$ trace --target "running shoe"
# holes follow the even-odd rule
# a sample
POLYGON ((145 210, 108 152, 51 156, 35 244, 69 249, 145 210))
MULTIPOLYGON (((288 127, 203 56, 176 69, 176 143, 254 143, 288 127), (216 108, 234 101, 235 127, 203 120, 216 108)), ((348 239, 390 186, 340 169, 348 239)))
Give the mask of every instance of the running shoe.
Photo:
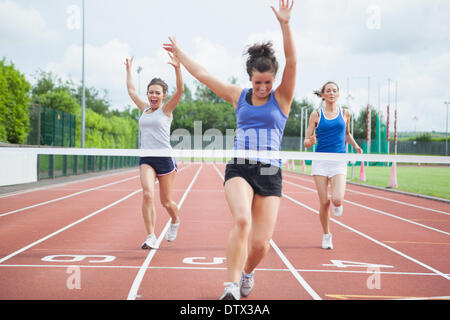
POLYGON ((220 298, 220 300, 240 300, 240 291, 238 283, 234 282, 225 282, 224 285, 225 285, 225 289, 223 294, 220 298))
POLYGON ((142 245, 141 248, 144 249, 156 249, 158 248, 157 244, 157 240, 155 235, 153 234, 149 234, 151 235, 148 235, 145 241, 142 245))
POLYGON ((333 205, 333 208, 334 216, 338 217, 342 216, 343 210, 343 205, 336 207, 333 205))
POLYGON ((333 249, 332 239, 332 235, 331 233, 329 234, 325 234, 323 235, 322 244, 322 248, 325 249, 333 249))
POLYGON ((180 221, 177 222, 179 223, 171 224, 170 224, 169 228, 166 234, 166 240, 170 242, 170 241, 174 241, 176 239, 178 230, 180 223, 180 221))
POLYGON ((250 273, 252 274, 246 274, 244 271, 241 276, 240 283, 240 292, 241 296, 246 297, 249 295, 252 290, 254 286, 254 272, 250 273))

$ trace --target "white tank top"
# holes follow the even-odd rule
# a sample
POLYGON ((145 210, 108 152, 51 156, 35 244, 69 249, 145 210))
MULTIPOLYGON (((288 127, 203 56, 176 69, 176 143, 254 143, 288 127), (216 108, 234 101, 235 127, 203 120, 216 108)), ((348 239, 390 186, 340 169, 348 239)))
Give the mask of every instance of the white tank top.
POLYGON ((161 105, 158 109, 149 114, 145 112, 150 110, 150 107, 146 108, 142 114, 139 120, 139 128, 141 132, 141 149, 159 149, 172 150, 170 143, 170 130, 172 119, 172 117, 168 117, 163 111, 161 105))

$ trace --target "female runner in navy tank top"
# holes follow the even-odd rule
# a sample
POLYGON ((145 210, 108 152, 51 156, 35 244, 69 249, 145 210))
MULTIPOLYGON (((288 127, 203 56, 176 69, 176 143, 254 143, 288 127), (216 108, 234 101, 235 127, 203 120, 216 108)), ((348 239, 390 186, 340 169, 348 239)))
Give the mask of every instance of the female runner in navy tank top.
MULTIPOLYGON (((346 153, 346 142, 350 143, 358 153, 362 153, 362 150, 351 135, 349 129, 350 118, 351 114, 348 110, 338 107, 336 103, 339 97, 339 88, 335 82, 327 82, 319 91, 315 92, 325 103, 325 107, 311 114, 308 127, 306 132, 304 144, 306 148, 310 148, 317 143, 315 152, 334 153, 346 153), (316 129, 316 135, 313 134, 316 129)), ((335 216, 341 216, 343 209, 342 203, 344 198, 347 170, 347 161, 319 160, 312 161, 312 174, 314 178, 320 202, 320 219, 323 229, 322 248, 327 249, 333 249, 332 236, 329 229, 330 211, 330 199, 328 195, 328 183, 330 182, 332 191, 331 198, 331 203, 333 210, 335 216)))
MULTIPOLYGON (((279 150, 284 129, 294 95, 296 76, 296 53, 289 22, 294 1, 281 0, 279 10, 271 7, 282 29, 286 62, 280 86, 272 90, 278 66, 271 44, 254 45, 248 49, 247 71, 252 85, 251 89, 243 89, 236 85, 224 83, 211 75, 207 70, 181 50, 174 38, 170 38, 170 43, 163 45, 166 50, 173 53, 193 76, 222 98, 234 105, 237 122, 235 149, 268 150, 279 150)), ((254 271, 271 247, 269 243, 275 227, 281 196, 281 161, 260 159, 234 159, 226 168, 224 185, 226 198, 233 217, 233 226, 229 236, 226 250, 227 268, 227 281, 221 299, 238 299, 249 294, 254 284, 254 271)))

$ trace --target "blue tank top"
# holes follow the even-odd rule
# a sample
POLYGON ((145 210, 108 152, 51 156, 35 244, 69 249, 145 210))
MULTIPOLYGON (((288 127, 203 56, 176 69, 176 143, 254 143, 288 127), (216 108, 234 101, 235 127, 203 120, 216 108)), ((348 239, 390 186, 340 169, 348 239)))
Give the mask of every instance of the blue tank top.
POLYGON ((331 119, 326 119, 322 109, 320 111, 320 115, 319 122, 316 128, 317 145, 315 150, 316 152, 335 153, 346 153, 345 139, 346 137, 346 123, 343 117, 341 108, 339 108, 338 114, 335 118, 331 119))
MULTIPOLYGON (((246 101, 246 95, 250 89, 244 89, 241 94, 235 111, 237 122, 237 127, 234 146, 235 150, 277 151, 281 151, 281 143, 286 123, 288 117, 284 114, 274 96, 274 92, 272 91, 268 100, 264 105, 258 106, 253 106, 246 101)), ((271 164, 281 168, 281 159, 253 159, 267 164, 271 164)))

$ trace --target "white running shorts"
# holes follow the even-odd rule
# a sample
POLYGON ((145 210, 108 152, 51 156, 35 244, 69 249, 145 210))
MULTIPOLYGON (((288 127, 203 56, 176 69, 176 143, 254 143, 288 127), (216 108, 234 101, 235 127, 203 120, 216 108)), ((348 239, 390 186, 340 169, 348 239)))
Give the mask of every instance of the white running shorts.
POLYGON ((348 162, 346 161, 321 160, 313 160, 312 163, 312 175, 326 176, 326 177, 330 178, 334 176, 339 174, 347 176, 347 166, 348 162))

